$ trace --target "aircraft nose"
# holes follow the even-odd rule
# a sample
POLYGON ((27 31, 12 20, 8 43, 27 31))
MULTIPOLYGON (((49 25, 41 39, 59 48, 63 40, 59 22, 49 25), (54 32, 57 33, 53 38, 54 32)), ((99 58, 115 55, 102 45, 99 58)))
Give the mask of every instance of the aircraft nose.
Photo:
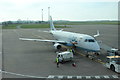
POLYGON ((91 48, 92 50, 97 52, 100 51, 100 45, 99 47, 98 43, 94 43, 96 44, 91 45, 91 48))
POLYGON ((95 50, 98 51, 100 51, 100 46, 98 45, 97 44, 95 50))

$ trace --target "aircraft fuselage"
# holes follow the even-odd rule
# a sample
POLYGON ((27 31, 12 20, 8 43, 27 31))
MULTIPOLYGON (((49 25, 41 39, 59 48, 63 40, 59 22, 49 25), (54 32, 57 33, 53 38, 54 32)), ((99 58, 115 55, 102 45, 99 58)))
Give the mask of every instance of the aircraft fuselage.
POLYGON ((76 47, 89 51, 96 52, 100 51, 100 48, 97 42, 92 36, 84 34, 75 33, 71 32, 63 31, 59 30, 61 31, 58 30, 54 30, 56 31, 51 31, 51 32, 56 39, 60 41, 64 41, 68 43, 67 45, 73 45, 73 43, 76 47))

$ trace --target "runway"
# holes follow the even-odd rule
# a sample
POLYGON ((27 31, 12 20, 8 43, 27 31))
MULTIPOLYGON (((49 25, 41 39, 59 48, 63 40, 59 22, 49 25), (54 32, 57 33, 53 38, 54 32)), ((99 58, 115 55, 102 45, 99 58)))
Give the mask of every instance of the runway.
MULTIPOLYGON (((56 55, 55 50, 52 44, 53 43, 39 42, 25 41, 21 41, 20 42, 19 37, 34 38, 55 39, 51 36, 51 35, 45 32, 41 32, 37 29, 3 29, 2 33, 3 37, 2 41, 3 45, 2 47, 3 49, 2 56, 3 54, 3 70, 10 72, 17 73, 25 75, 39 76, 46 77, 50 77, 50 75, 55 76, 61 76, 59 75, 66 76, 97 76, 110 75, 108 76, 114 75, 118 75, 117 73, 113 72, 105 67, 104 66, 103 64, 93 61, 85 57, 78 54, 75 57, 74 62, 76 62, 77 67, 74 67, 70 64, 72 64, 72 62, 68 62, 64 64, 60 64, 60 66, 58 69, 56 66, 55 59, 56 55)), ((98 39, 101 40, 108 45, 113 47, 118 48, 118 32, 117 25, 74 25, 70 27, 72 28, 64 28, 64 30, 69 31, 81 33, 85 33, 91 35, 97 34, 96 33, 96 31, 99 30, 101 35, 98 39)), ((3 72, 3 78, 27 78, 24 76, 19 76, 8 74, 4 74, 3 72)), ((50 30, 45 28, 39 30, 42 30, 40 31, 48 30, 50 30)))

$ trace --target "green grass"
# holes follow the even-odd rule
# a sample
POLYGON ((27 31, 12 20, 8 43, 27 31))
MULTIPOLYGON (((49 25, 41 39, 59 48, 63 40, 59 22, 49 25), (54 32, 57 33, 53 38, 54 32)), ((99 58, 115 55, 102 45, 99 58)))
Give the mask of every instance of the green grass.
POLYGON ((5 26, 2 26, 3 29, 16 29, 16 26, 20 24, 9 24, 5 26))
MULTIPOLYGON (((117 21, 86 21, 86 22, 80 22, 80 21, 54 22, 54 24, 56 28, 66 28, 65 26, 57 26, 57 25, 99 25, 99 24, 103 24, 103 25, 118 25, 118 22, 117 21)), ((49 24, 46 23, 43 23, 43 24, 8 24, 8 25, 2 27, 3 29, 16 29, 16 26, 21 25, 21 28, 49 28, 49 24)), ((120 21, 119 24, 120 24, 120 21)), ((68 27, 67 28, 68 28, 68 27)))
POLYGON ((116 21, 87 21, 83 22, 77 21, 69 21, 71 22, 58 23, 55 24, 64 25, 96 25, 100 24, 107 25, 118 25, 118 22, 116 21))
MULTIPOLYGON (((4 29, 16 29, 16 26, 21 25, 21 28, 49 28, 49 24, 10 24, 6 26, 1 27, 4 29)), ((63 26, 59 26, 55 25, 56 28, 66 28, 63 26)))
POLYGON ((47 24, 23 24, 22 23, 21 28, 48 28, 50 26, 47 24))

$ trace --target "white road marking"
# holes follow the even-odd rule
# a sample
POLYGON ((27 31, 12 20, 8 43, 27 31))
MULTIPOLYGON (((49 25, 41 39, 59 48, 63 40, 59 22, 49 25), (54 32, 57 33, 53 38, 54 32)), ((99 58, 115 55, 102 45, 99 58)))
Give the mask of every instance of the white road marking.
POLYGON ((104 78, 111 78, 108 76, 104 76, 104 78))
POLYGON ((41 39, 48 39, 43 37, 44 36, 37 35, 33 33, 32 34, 32 35, 37 37, 41 39))
POLYGON ((72 78, 72 76, 67 76, 68 79, 72 78))
POLYGON ((83 77, 81 76, 77 76, 77 79, 81 79, 83 77))
POLYGON ((62 79, 64 77, 62 76, 58 76, 58 78, 62 79))
POLYGON ((17 37, 22 37, 22 35, 18 32, 16 30, 12 30, 19 36, 17 37))
POLYGON ((56 76, 50 75, 49 74, 48 78, 54 78, 56 76))
POLYGON ((4 71, 0 70, 1 73, 9 74, 19 76, 31 78, 48 78, 46 77, 41 77, 37 76, 25 75, 16 73, 4 71))
POLYGON ((95 78, 100 79, 100 76, 95 76, 95 78))
POLYGON ((90 76, 86 76, 86 79, 90 79, 92 77, 90 76))
MULTIPOLYGON (((19 76, 31 78, 45 78, 48 79, 46 78, 52 79, 56 77, 54 75, 50 75, 47 77, 34 76, 21 74, 11 72, 3 71, 0 69, 0 73, 9 74, 19 76)), ((93 77, 98 78, 96 79, 105 78, 107 79, 110 78, 110 76, 107 75, 103 76, 76 76, 77 79, 82 79, 84 77, 87 79, 91 79, 93 77)), ((112 77, 115 78, 120 78, 116 75, 111 75, 111 77, 112 77)), ((72 79, 74 77, 72 76, 65 76, 69 79, 72 79)), ((62 79, 65 77, 63 76, 57 76, 57 78, 62 79)))
POLYGON ((118 78, 118 76, 116 75, 112 75, 113 78, 118 78))

